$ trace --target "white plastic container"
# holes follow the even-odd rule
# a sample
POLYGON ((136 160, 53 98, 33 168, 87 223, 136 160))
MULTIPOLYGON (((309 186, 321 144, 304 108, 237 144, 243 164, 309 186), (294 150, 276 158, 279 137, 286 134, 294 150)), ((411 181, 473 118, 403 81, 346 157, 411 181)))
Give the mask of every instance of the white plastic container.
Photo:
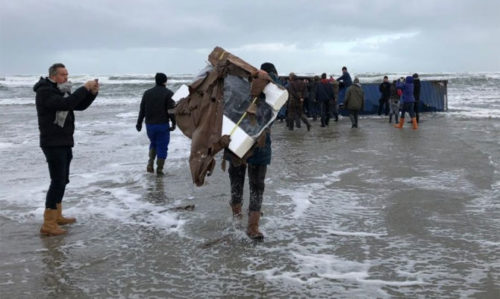
POLYGON ((174 94, 172 97, 172 98, 176 103, 183 98, 187 97, 189 94, 189 89, 187 85, 186 84, 182 84, 174 94))
MULTIPOLYGON (((230 137, 231 141, 228 147, 231 151, 239 157, 242 158, 248 151, 253 145, 255 143, 255 139, 250 136, 243 130, 239 127, 236 128, 230 137)), ((222 135, 230 135, 231 131, 235 128, 236 124, 230 119, 227 116, 223 115, 222 135)))
POLYGON ((278 112, 288 99, 288 93, 286 89, 282 89, 277 86, 276 84, 272 83, 268 83, 264 89, 263 92, 265 94, 266 98, 266 103, 267 103, 272 107, 275 112, 278 112))

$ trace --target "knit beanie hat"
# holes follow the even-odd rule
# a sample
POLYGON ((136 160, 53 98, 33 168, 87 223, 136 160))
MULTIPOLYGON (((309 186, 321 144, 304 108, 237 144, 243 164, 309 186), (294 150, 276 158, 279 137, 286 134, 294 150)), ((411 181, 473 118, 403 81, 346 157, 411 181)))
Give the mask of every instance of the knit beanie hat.
POLYGON ((163 73, 156 73, 155 77, 155 81, 157 85, 163 85, 167 80, 167 76, 163 73))
POLYGON ((267 72, 268 73, 272 73, 276 74, 278 73, 275 67, 272 63, 268 62, 266 62, 261 65, 260 69, 267 72))

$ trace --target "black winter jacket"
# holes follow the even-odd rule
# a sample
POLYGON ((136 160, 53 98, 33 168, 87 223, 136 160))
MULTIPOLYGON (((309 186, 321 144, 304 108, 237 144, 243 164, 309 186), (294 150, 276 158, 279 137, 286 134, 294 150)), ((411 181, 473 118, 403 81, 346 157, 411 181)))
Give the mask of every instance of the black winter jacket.
POLYGON ((40 147, 47 147, 65 146, 74 147, 73 135, 75 127, 75 119, 73 110, 81 111, 87 109, 95 99, 96 95, 91 94, 85 87, 80 87, 72 94, 65 98, 63 93, 58 89, 57 84, 52 82, 47 78, 40 78, 39 82, 34 85, 33 89, 36 93, 36 105, 40 135, 40 147), (68 111, 64 126, 62 127, 54 123, 57 111, 68 111))
POLYGON ((420 96, 421 84, 420 79, 416 78, 413 83, 414 85, 414 95, 415 101, 419 101, 420 100, 420 96))
POLYGON ((173 93, 170 89, 167 88, 163 85, 156 85, 156 86, 146 91, 143 96, 141 101, 139 114, 138 118, 137 123, 140 127, 145 117, 146 124, 164 124, 169 122, 169 117, 174 125, 175 123, 175 119, 173 114, 168 115, 168 109, 172 109, 175 107, 175 103, 172 99, 173 93))
POLYGON ((333 85, 328 82, 321 82, 316 85, 316 88, 315 97, 318 102, 328 102, 332 100, 334 100, 334 94, 333 85))
POLYGON ((391 94, 391 84, 388 82, 384 82, 379 85, 379 90, 381 93, 381 98, 386 100, 390 98, 391 94))

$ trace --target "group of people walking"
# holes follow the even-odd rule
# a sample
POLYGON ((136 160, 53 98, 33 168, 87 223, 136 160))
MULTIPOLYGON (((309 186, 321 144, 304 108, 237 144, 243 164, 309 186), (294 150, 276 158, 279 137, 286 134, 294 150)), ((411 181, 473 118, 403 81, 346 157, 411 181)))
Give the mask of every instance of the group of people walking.
MULTIPOLYGON (((309 131, 311 127, 309 117, 314 121, 320 118, 322 127, 328 126, 331 118, 337 122, 339 118, 339 109, 345 109, 348 113, 353 128, 358 128, 359 114, 364 110, 365 102, 365 94, 358 78, 352 79, 345 65, 342 69, 342 76, 336 79, 331 76, 327 79, 326 72, 320 76, 315 76, 312 80, 299 78, 293 73, 283 80, 283 84, 289 91, 289 101, 282 109, 278 115, 278 119, 286 119, 288 129, 300 128, 303 121, 309 131), (339 106, 339 93, 340 89, 345 89, 344 102, 339 106)), ((389 124, 394 117, 397 128, 402 128, 405 114, 409 114, 412 120, 413 128, 418 130, 420 97, 420 82, 418 74, 413 74, 413 76, 403 77, 390 83, 388 77, 384 75, 383 82, 378 86, 381 96, 379 100, 378 115, 384 114, 389 117, 389 124), (403 122, 400 122, 400 111, 403 122)))

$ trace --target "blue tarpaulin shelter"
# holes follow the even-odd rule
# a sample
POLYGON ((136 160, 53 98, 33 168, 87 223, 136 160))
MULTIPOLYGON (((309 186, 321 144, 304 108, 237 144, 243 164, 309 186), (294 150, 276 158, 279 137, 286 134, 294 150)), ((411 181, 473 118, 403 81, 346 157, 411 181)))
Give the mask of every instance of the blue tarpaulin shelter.
MULTIPOLYGON (((447 80, 434 80, 432 81, 421 81, 421 87, 419 112, 440 112, 447 111, 447 80)), ((379 83, 366 83, 361 85, 365 93, 365 104, 363 114, 376 114, 378 109, 381 94, 379 91, 379 83)), ((344 100, 346 89, 342 87, 339 92, 339 103, 342 104, 344 100)))

